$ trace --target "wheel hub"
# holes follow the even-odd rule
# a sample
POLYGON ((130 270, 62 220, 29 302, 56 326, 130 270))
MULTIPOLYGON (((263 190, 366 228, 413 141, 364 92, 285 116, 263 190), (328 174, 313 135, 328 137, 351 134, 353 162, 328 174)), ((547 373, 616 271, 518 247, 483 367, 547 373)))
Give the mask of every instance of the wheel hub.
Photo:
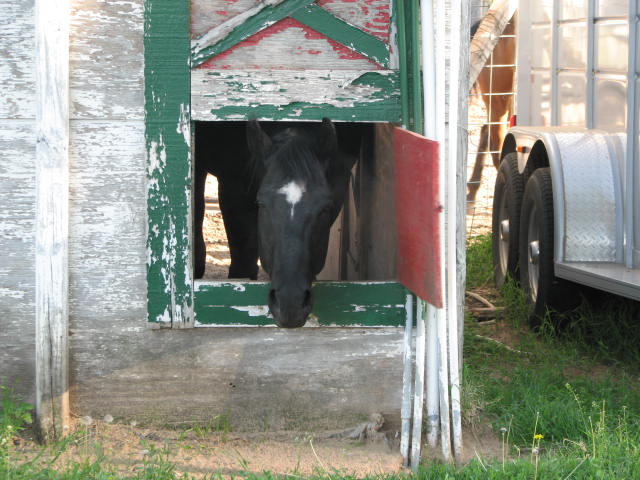
POLYGON ((504 219, 500 224, 500 237, 502 241, 507 242, 509 241, 509 219, 504 219))
POLYGON ((539 242, 540 241, 536 240, 529 243, 529 258, 531 263, 535 265, 537 265, 539 261, 540 251, 539 242))

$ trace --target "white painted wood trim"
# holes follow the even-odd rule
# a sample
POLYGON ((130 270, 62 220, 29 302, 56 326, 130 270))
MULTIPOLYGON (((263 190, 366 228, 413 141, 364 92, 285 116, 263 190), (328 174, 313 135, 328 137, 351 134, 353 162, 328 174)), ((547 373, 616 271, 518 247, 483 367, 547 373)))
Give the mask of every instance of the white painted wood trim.
POLYGON ((480 72, 486 63, 506 26, 512 17, 517 7, 517 0, 495 0, 492 4, 491 8, 482 20, 480 25, 470 44, 470 53, 469 86, 468 90, 474 85, 480 72))
POLYGON ((35 0, 35 34, 36 44, 35 67, 36 101, 36 249, 35 268, 36 284, 35 350, 36 388, 36 421, 44 440, 62 436, 68 428, 69 414, 68 383, 68 296, 69 149, 69 0, 35 0))
POLYGON ((192 51, 197 52, 214 45, 224 38, 236 28, 250 18, 254 16, 267 7, 274 6, 283 2, 285 0, 264 0, 255 6, 233 17, 205 33, 191 42, 191 47, 192 51))

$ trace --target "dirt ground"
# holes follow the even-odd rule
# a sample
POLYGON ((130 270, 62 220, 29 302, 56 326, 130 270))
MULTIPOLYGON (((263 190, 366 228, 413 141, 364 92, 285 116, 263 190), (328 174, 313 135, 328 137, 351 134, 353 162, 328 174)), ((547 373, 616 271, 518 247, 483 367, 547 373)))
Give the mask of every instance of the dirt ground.
MULTIPOLYGON (((215 473, 227 478, 248 473, 259 474, 265 472, 289 476, 308 476, 315 473, 332 474, 336 472, 361 478, 368 475, 395 474, 408 471, 403 465, 399 451, 399 441, 394 432, 387 432, 374 440, 341 438, 339 433, 310 434, 288 432, 239 435, 231 432, 209 431, 206 427, 166 429, 109 423, 84 418, 78 420, 78 428, 70 445, 58 461, 59 466, 103 456, 104 465, 112 465, 123 475, 135 473, 147 464, 161 459, 175 465, 176 471, 199 477, 215 473)), ((479 455, 483 458, 500 458, 502 446, 493 434, 464 431, 464 463, 479 455)), ((26 435, 16 440, 15 458, 24 459, 33 458, 41 448, 26 435)), ((441 458, 439 448, 431 450, 424 445, 423 458, 441 458)))

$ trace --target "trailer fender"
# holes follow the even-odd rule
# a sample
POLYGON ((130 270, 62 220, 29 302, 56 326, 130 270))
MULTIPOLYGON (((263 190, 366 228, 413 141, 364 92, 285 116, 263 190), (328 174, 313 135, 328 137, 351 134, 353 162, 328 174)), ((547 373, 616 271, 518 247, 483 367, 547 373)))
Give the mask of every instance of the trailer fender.
POLYGON ((560 127, 537 128, 531 127, 517 127, 511 130, 504 143, 518 153, 518 170, 525 175, 525 181, 538 168, 550 166, 552 181, 554 217, 554 262, 622 262, 623 249, 622 177, 620 172, 625 153, 626 138, 624 134, 612 134, 601 131, 560 127))

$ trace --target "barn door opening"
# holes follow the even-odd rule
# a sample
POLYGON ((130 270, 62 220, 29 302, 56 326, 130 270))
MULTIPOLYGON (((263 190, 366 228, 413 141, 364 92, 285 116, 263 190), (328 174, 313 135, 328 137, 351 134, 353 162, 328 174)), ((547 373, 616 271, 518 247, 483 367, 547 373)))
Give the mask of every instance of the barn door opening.
MULTIPOLYGON (((359 158, 351 173, 349 189, 342 212, 334 224, 325 268, 318 276, 314 288, 315 303, 308 325, 400 325, 404 320, 405 289, 396 282, 396 255, 395 212, 393 206, 393 126, 386 124, 335 122, 341 150, 359 158)), ((228 254, 217 191, 211 188, 205 195, 205 217, 204 228, 208 259, 204 279, 195 281, 196 319, 198 326, 215 325, 267 325, 272 324, 266 304, 269 277, 261 272, 257 281, 238 279, 228 280, 228 254), (207 230, 213 230, 216 224, 222 235, 208 237, 207 230)), ((217 138, 242 138, 245 134, 246 122, 195 122, 194 158, 199 159, 208 143, 217 138)), ((276 126, 273 122, 262 122, 266 131, 276 126)), ((209 179, 210 186, 215 177, 209 179)))
MULTIPOLYGON (((342 1, 282 0, 274 2, 203 0, 145 0, 145 81, 148 166, 148 315, 150 322, 175 328, 199 325, 264 325, 272 323, 265 306, 266 283, 193 281, 192 257, 193 162, 191 145, 193 122, 242 122, 254 118, 264 121, 315 121, 327 116, 341 125, 367 124, 375 139, 367 149, 389 151, 387 165, 362 163, 361 168, 380 180, 379 189, 393 188, 391 125, 411 116, 405 105, 411 78, 405 50, 408 31, 405 2, 393 0, 342 1)), ((338 257, 339 269, 334 278, 368 278, 368 282, 318 282, 316 293, 316 309, 312 314, 319 324, 354 325, 401 325, 404 320, 405 289, 395 281, 395 248, 367 246, 363 240, 349 253, 338 257)), ((371 212, 371 222, 359 230, 361 238, 365 238, 364 229, 395 239, 394 226, 371 212)), ((385 197, 364 188, 379 210, 393 208, 392 197, 385 197)), ((364 203, 357 186, 342 226, 349 226, 358 203, 364 203)))

